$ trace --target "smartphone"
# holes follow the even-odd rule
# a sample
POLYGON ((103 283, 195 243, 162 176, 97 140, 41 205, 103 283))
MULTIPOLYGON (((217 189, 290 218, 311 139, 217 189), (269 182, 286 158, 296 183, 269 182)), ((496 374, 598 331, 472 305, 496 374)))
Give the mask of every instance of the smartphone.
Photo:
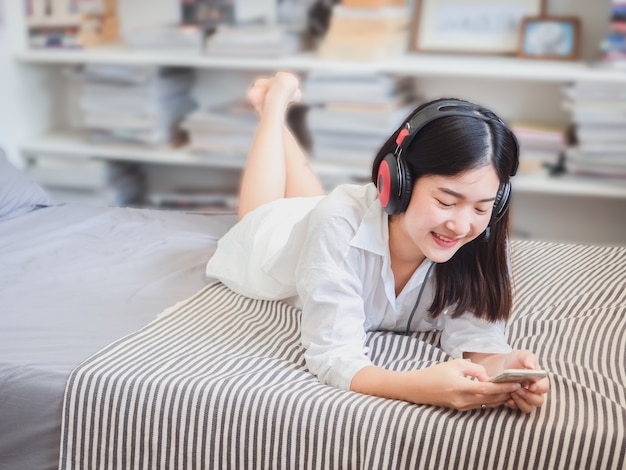
POLYGON ((506 383, 510 382, 523 383, 534 382, 548 376, 547 372, 542 370, 526 369, 505 369, 491 379, 491 382, 496 383, 506 383))

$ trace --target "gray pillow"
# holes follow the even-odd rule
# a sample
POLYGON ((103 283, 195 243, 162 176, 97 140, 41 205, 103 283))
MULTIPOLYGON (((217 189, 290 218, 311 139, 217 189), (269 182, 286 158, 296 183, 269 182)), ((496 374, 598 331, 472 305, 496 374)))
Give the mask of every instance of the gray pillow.
POLYGON ((0 150, 0 221, 14 217, 31 211, 39 207, 52 205, 53 201, 43 188, 10 163, 1 148, 0 150))

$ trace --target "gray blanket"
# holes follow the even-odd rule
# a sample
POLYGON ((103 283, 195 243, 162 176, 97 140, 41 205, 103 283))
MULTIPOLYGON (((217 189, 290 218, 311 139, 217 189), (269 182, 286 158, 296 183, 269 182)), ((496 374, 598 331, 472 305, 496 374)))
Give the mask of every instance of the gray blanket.
POLYGON ((218 239, 234 221, 234 216, 205 215, 140 209, 96 207, 73 204, 38 209, 0 222, 0 470, 52 470, 58 467, 63 392, 70 373, 79 364, 100 349, 148 324, 165 308, 192 295, 207 284, 204 269, 218 239))

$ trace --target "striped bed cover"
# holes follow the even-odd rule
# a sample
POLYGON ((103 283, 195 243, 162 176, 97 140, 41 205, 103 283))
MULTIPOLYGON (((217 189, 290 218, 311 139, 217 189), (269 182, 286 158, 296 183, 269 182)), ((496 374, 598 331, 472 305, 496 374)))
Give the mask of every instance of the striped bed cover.
MULTIPOLYGON (((536 351, 542 366, 550 372, 552 390, 544 407, 527 416, 504 408, 466 412, 417 405, 342 391, 320 384, 306 369, 299 338, 300 312, 284 303, 245 299, 216 282, 172 308, 144 328, 102 350, 76 368, 68 380, 64 403, 60 469, 454 469, 458 468, 485 469, 621 469, 626 468, 626 248, 567 245, 525 241, 513 243, 513 262, 517 288, 514 314, 506 331, 512 347, 536 351)), ((378 365, 395 369, 418 368, 449 359, 438 347, 439 333, 404 336, 384 331, 367 335, 371 356, 378 365)))

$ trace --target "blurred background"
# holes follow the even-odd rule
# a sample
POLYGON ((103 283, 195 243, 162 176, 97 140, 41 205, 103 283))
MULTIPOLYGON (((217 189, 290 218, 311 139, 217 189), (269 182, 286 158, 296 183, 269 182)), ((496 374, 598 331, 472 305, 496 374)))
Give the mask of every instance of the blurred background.
POLYGON ((339 183, 369 181, 371 160, 380 145, 417 103, 439 97, 458 97, 486 105, 506 120, 521 141, 521 168, 513 180, 514 194, 511 212, 515 238, 626 245, 626 2, 609 0, 167 0, 0 0, 0 144, 10 159, 44 185, 60 201, 198 211, 229 211, 236 208, 239 178, 255 128, 255 116, 243 98, 252 80, 286 69, 300 75, 304 101, 290 110, 289 123, 329 190, 339 183))

